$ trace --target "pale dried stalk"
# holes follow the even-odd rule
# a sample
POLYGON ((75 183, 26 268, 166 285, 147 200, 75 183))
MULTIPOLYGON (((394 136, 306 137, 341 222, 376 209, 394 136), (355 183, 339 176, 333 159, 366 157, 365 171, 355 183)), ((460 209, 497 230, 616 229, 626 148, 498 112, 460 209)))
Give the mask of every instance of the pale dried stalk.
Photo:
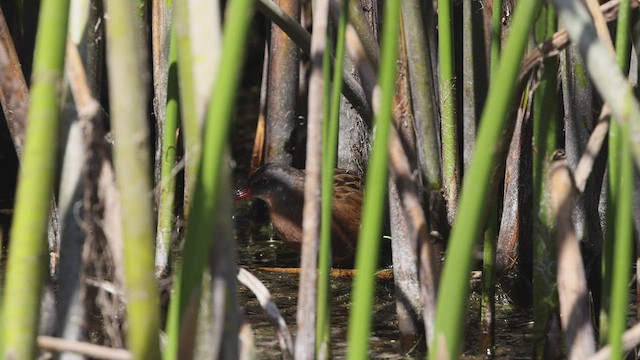
MULTIPOLYGON (((628 351, 632 349, 640 344, 640 323, 638 323, 623 333, 623 351, 628 351)), ((587 359, 592 360, 603 360, 610 359, 611 355, 611 346, 607 345, 594 354, 587 359)))
POLYGON ((419 195, 407 157, 403 149, 399 137, 395 128, 391 126, 389 142, 391 173, 394 177, 395 183, 407 221, 413 232, 417 241, 416 247, 419 253, 419 272, 423 311, 423 318, 427 340, 427 343, 431 343, 435 328, 435 316, 437 293, 437 280, 439 276, 438 264, 428 231, 429 227, 420 200, 419 195))
POLYGON ((568 359, 584 359, 595 352, 595 340, 593 328, 591 324, 589 311, 587 282, 579 245, 572 222, 572 196, 574 189, 570 170, 565 159, 554 161, 550 168, 551 195, 552 205, 556 218, 556 233, 558 245, 558 258, 557 281, 560 304, 561 324, 566 335, 568 359))
MULTIPOLYGON (((119 195, 115 183, 115 176, 111 162, 107 154, 106 144, 104 140, 104 134, 96 123, 103 114, 103 110, 98 102, 92 95, 77 47, 71 42, 67 40, 67 69, 70 86, 77 108, 78 113, 85 137, 85 150, 95 157, 87 157, 87 166, 97 166, 99 174, 98 185, 98 192, 104 206, 103 230, 111 249, 117 283, 123 284, 122 240, 120 220, 119 195), (97 165, 92 162, 99 161, 97 165)), ((87 204, 90 211, 94 204, 87 204)), ((96 179, 87 179, 92 182, 96 179)))
POLYGON ((269 291, 261 281, 247 270, 243 268, 239 268, 237 276, 238 281, 254 293, 260 305, 265 311, 265 312, 274 326, 278 337, 279 343, 282 353, 282 358, 286 360, 293 358, 293 342, 291 334, 284 319, 281 315, 277 306, 273 300, 269 291))
POLYGON ((119 349, 96 345, 89 343, 72 341, 48 336, 39 336, 37 339, 37 344, 40 349, 58 352, 72 352, 83 355, 87 357, 98 359, 125 360, 133 359, 132 354, 128 351, 123 349, 119 349))
POLYGON ((308 115, 306 172, 304 190, 303 225, 303 232, 301 262, 301 270, 297 316, 298 333, 296 338, 295 351, 295 358, 301 360, 312 360, 315 356, 315 344, 317 279, 318 279, 317 259, 319 243, 321 203, 320 199, 322 156, 322 122, 324 115, 324 101, 323 54, 327 50, 326 45, 329 5, 328 0, 316 0, 313 9, 313 28, 310 57, 312 69, 309 82, 308 105, 308 115))
POLYGON ((575 175, 575 185, 578 192, 583 193, 585 189, 587 181, 592 171, 595 161, 599 154, 609 129, 609 124, 611 112, 609 107, 605 104, 602 109, 597 125, 595 126, 589 139, 583 154, 580 159, 576 168, 575 175))
MULTIPOLYGON (((566 29, 561 29, 554 34, 551 39, 547 40, 530 51, 522 63, 519 79, 521 81, 526 78, 530 71, 537 65, 541 63, 544 59, 559 55, 560 51, 566 47, 570 42, 570 40, 566 29)), ((619 5, 619 0, 611 0, 606 2, 599 7, 605 21, 611 21, 616 18, 619 5)), ((634 9, 640 5, 638 1, 632 1, 631 6, 634 9)))

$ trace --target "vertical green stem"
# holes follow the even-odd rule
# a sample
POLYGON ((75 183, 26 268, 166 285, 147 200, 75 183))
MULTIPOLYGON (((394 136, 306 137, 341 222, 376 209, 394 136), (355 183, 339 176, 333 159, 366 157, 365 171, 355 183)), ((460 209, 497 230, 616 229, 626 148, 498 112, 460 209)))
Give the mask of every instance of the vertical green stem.
POLYGON ((372 319, 371 313, 373 304, 375 280, 374 275, 377 265, 378 253, 381 234, 385 199, 387 191, 388 157, 387 143, 392 111, 392 104, 396 79, 396 65, 398 46, 400 6, 400 1, 387 1, 385 4, 380 72, 379 76, 380 94, 379 112, 375 117, 376 130, 374 134, 373 147, 366 181, 367 189, 365 193, 362 225, 359 237, 356 259, 357 276, 354 281, 352 296, 353 300, 349 318, 348 335, 348 359, 364 359, 368 357, 368 345, 372 319))
POLYGON ((22 166, 20 167, 7 270, 6 285, 2 307, 2 332, 0 338, 2 358, 31 359, 37 358, 36 340, 40 310, 40 299, 46 270, 48 263, 47 230, 51 196, 56 172, 56 160, 60 114, 59 95, 63 70, 67 36, 69 1, 43 0, 41 4, 34 58, 31 93, 31 105, 27 114, 28 121, 22 166))
POLYGON ((629 296, 629 284, 631 272, 631 262, 633 251, 633 220, 632 222, 634 191, 634 168, 631 155, 630 138, 628 129, 629 125, 625 124, 621 129, 620 148, 619 158, 620 162, 620 175, 618 187, 619 196, 617 203, 617 212, 615 220, 615 230, 614 256, 616 260, 613 266, 610 314, 609 341, 612 359, 622 359, 624 354, 622 346, 622 337, 626 328, 629 296))
POLYGON ((172 30, 170 43, 169 62, 167 100, 165 116, 162 146, 160 189, 160 196, 158 208, 158 212, 157 241, 161 243, 156 245, 156 275, 160 276, 168 270, 170 256, 171 242, 173 231, 175 199, 175 191, 176 177, 174 173, 176 163, 177 131, 179 116, 177 60, 177 48, 175 30, 172 30))
MULTIPOLYGON (((607 256, 608 263, 606 269, 612 272, 610 276, 605 274, 611 281, 610 299, 609 318, 604 317, 605 327, 601 339, 608 335, 609 343, 612 349, 612 359, 623 358, 622 343, 622 335, 626 327, 626 319, 628 303, 628 287, 633 249, 632 218, 634 174, 631 156, 629 127, 628 120, 624 126, 620 126, 615 120, 611 118, 609 134, 609 196, 607 204, 606 249, 614 256, 607 256)), ((620 4, 616 37, 616 56, 618 64, 624 74, 628 73, 629 52, 630 0, 622 0, 620 4)), ((604 285, 609 286, 609 282, 604 285)))
POLYGON ((340 102, 342 83, 343 61, 345 53, 345 34, 348 12, 348 0, 342 0, 343 5, 338 24, 336 52, 332 86, 329 92, 330 53, 325 50, 324 57, 325 91, 325 114, 329 114, 324 120, 324 134, 322 182, 322 202, 321 241, 319 261, 318 288, 318 318, 316 335, 317 357, 326 359, 330 357, 330 311, 331 290, 330 285, 331 251, 331 230, 332 216, 333 178, 337 155, 340 102))
MULTIPOLYGON (((489 350, 493 351, 494 339, 495 285, 495 274, 496 252, 498 232, 498 204, 491 207, 486 231, 484 235, 482 285, 481 312, 481 326, 482 334, 480 350, 484 352, 489 350)), ((502 14, 502 0, 495 0, 493 3, 492 13, 491 36, 491 43, 490 76, 496 77, 500 56, 501 44, 502 14)))
POLYGON ((178 72, 180 85, 180 104, 184 142, 185 175, 184 196, 184 218, 189 219, 190 206, 195 186, 202 145, 202 134, 196 108, 196 83, 194 71, 194 59, 192 53, 192 42, 189 30, 189 11, 188 0, 176 2, 174 10, 175 18, 173 27, 176 34, 178 58, 178 72))
MULTIPOLYGON (((332 209, 331 209, 333 190, 333 178, 335 162, 330 160, 326 153, 329 141, 327 138, 331 126, 329 118, 330 107, 329 103, 330 91, 330 51, 325 51, 323 55, 324 98, 323 123, 323 152, 321 180, 321 213, 320 236, 320 246, 318 262, 318 290, 317 313, 318 319, 316 325, 316 357, 320 359, 328 359, 330 355, 330 295, 331 291, 330 286, 331 256, 331 219, 332 209)), ((330 45, 329 40, 326 45, 330 45)))
POLYGON ((435 53, 429 54, 429 38, 425 26, 424 7, 431 8, 430 3, 417 0, 403 0, 401 4, 402 8, 402 25, 404 29, 407 57, 407 63, 409 71, 409 81, 411 89, 411 101, 417 129, 417 141, 420 165, 425 176, 424 181, 426 187, 431 190, 440 190, 442 186, 441 164, 437 123, 437 106, 435 102, 435 89, 432 63, 435 59, 435 53))
POLYGON ((152 207, 149 146, 148 142, 149 132, 145 108, 147 101, 144 81, 140 71, 143 62, 138 33, 141 21, 136 18, 132 3, 125 0, 114 0, 106 3, 108 12, 111 16, 107 25, 108 45, 108 56, 111 118, 114 137, 114 163, 116 174, 116 179, 121 201, 121 222, 123 234, 126 295, 127 299, 128 331, 128 345, 136 359, 157 359, 160 355, 158 332, 159 328, 159 312, 158 291, 154 276, 153 244, 154 240, 154 219, 152 207))
POLYGON ((188 222, 188 232, 181 263, 176 271, 174 287, 177 293, 172 298, 170 313, 170 326, 168 326, 169 343, 165 352, 165 358, 170 359, 175 358, 180 325, 185 307, 193 300, 202 279, 205 262, 209 253, 214 227, 212 219, 219 196, 220 178, 224 164, 223 154, 227 146, 233 108, 239 85, 240 72, 243 64, 243 54, 253 7, 253 0, 232 0, 227 3, 227 12, 224 31, 225 35, 220 68, 212 93, 206 119, 203 146, 191 212, 188 222))
MULTIPOLYGON (((551 311, 558 306, 558 302, 556 293, 555 258, 556 241, 553 232, 555 222, 549 196, 550 188, 548 173, 550 162, 550 158, 557 146, 557 137, 556 130, 558 125, 557 80, 558 62, 556 58, 546 59, 543 67, 544 71, 533 97, 533 231, 534 254, 533 279, 534 337, 536 358, 541 358, 544 354, 547 323, 551 311)), ((555 11, 551 5, 545 4, 542 8, 536 24, 536 43, 541 42, 551 37, 557 28, 557 19, 555 11)))
POLYGON ((512 104, 520 65, 527 43, 528 35, 541 3, 536 0, 520 0, 516 5, 512 30, 505 46, 499 70, 491 84, 485 109, 480 124, 474 157, 464 181, 464 185, 460 200, 457 217, 452 230, 442 275, 436 315, 436 331, 433 342, 430 347, 430 358, 457 359, 460 348, 462 329, 468 295, 470 270, 473 259, 473 248, 481 233, 484 222, 490 179, 497 161, 497 153, 507 118, 507 114, 512 104))

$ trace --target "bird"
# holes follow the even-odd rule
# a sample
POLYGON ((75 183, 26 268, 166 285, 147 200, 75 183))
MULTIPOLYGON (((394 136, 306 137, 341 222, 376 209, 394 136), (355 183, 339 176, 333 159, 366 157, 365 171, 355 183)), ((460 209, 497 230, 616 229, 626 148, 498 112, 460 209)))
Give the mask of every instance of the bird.
MULTIPOLYGON (((284 243, 300 251, 302 243, 302 217, 304 201, 304 187, 305 171, 289 166, 272 163, 259 167, 248 180, 246 187, 237 190, 234 196, 235 200, 254 198, 262 200, 267 206, 271 222, 277 235, 282 239, 284 243)), ((335 169, 332 203, 332 223, 331 227, 332 247, 332 266, 338 268, 348 268, 353 266, 360 223, 364 186, 360 178, 347 170, 341 169, 335 169)))

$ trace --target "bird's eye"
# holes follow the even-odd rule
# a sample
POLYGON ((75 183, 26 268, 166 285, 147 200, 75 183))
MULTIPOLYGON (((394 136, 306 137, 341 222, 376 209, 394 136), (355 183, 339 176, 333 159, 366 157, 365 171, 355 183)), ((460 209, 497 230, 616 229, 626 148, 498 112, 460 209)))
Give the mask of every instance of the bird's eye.
POLYGON ((259 185, 262 186, 266 186, 268 183, 268 179, 266 178, 261 178, 259 182, 259 185))

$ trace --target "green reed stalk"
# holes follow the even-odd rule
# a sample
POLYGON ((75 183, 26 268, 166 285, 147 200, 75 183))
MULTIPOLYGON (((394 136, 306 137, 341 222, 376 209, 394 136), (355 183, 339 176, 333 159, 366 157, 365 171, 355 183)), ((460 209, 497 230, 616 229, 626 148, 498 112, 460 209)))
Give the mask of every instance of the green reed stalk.
POLYGON ((330 338, 330 315, 331 307, 330 303, 331 297, 330 279, 331 263, 331 237, 333 182, 334 169, 336 165, 338 140, 340 105, 345 49, 345 36, 348 11, 348 0, 343 0, 341 13, 337 28, 337 39, 332 87, 329 92, 330 56, 330 51, 324 51, 325 96, 325 114, 329 114, 324 120, 324 136, 322 180, 321 239, 319 260, 317 321, 316 340, 316 353, 319 358, 330 358, 331 343, 330 338))
POLYGON ((27 116, 26 139, 17 189, 7 269, 6 282, 2 307, 2 322, 0 338, 0 353, 3 358, 32 359, 37 358, 36 343, 40 310, 40 297, 48 263, 47 232, 51 195, 55 179, 60 114, 59 91, 63 72, 67 35, 69 0, 43 0, 41 4, 35 48, 31 92, 31 103, 27 116))
MULTIPOLYGON (((544 354, 545 340, 549 313, 555 309, 558 305, 556 278, 555 256, 557 247, 554 234, 555 222, 553 211, 548 194, 550 193, 549 168, 551 156, 557 147, 558 106, 557 97, 557 80, 558 62, 557 58, 549 58, 544 63, 542 77, 533 96, 533 185, 533 241, 534 245, 533 274, 534 344, 536 357, 541 358, 544 354)), ((557 17, 554 8, 548 4, 544 4, 536 23, 535 36, 535 42, 539 43, 551 37, 557 29, 557 17)))
POLYGON ((617 202, 617 212, 615 222, 615 231, 614 256, 616 260, 613 265, 612 284, 610 313, 609 341, 612 359, 622 359, 624 354, 622 344, 622 336, 626 328, 629 296, 629 286, 633 248, 633 223, 632 216, 633 212, 634 184, 635 175, 630 145, 629 124, 625 124, 621 129, 619 162, 620 160, 620 175, 618 187, 619 195, 617 202))
MULTIPOLYGON (((633 237, 632 222, 634 174, 630 145, 629 124, 619 125, 613 118, 610 122, 609 143, 609 196, 607 204, 607 212, 606 241, 610 242, 608 248, 612 253, 611 261, 608 268, 611 272, 611 283, 610 302, 608 324, 608 337, 612 352, 611 358, 620 360, 623 356, 622 341, 622 335, 626 327, 626 320, 629 294, 628 284, 631 270, 631 254, 633 254, 633 237)), ((630 0, 622 0, 620 4, 616 37, 616 57, 618 65, 625 75, 628 71, 629 54, 630 0)), ((602 340, 607 332, 600 336, 602 340)))
POLYGON ((430 358, 457 358, 463 334, 463 323, 468 295, 469 279, 474 245, 481 233, 484 220, 491 175, 497 160, 497 147, 507 120, 507 114, 512 104, 520 65, 527 43, 528 35, 541 3, 535 0, 521 0, 516 5, 512 29, 505 46, 499 70, 490 86, 487 102, 480 124, 474 157, 464 181, 464 185, 460 200, 457 217, 451 232, 449 245, 442 275, 436 316, 436 334, 430 348, 430 358))
MULTIPOLYGON (((490 213, 484 235, 483 246, 482 288, 481 303, 481 330, 483 335, 481 339, 481 351, 493 350, 493 346, 495 343, 494 335, 495 305, 495 271, 497 244, 499 231, 498 228, 499 225, 498 220, 499 203, 489 209, 490 213)), ((502 0, 495 0, 493 3, 491 32, 490 67, 490 76, 496 77, 500 57, 502 21, 502 0)))
POLYGON ((423 13, 425 2, 418 0, 402 0, 401 5, 402 16, 407 52, 407 63, 409 70, 411 93, 411 102, 417 129, 417 139, 420 163, 425 176, 424 182, 428 190, 440 190, 442 186, 441 165, 437 126, 436 122, 435 87, 433 81, 434 77, 432 71, 432 55, 428 53, 429 43, 423 13))
POLYGON ((454 44, 452 24, 453 20, 451 12, 452 4, 450 0, 438 0, 438 32, 440 79, 441 125, 443 178, 442 182, 445 188, 445 195, 447 202, 448 217, 451 223, 455 215, 460 188, 460 163, 458 133, 458 129, 456 117, 456 102, 454 44))
POLYGON ((199 166, 202 146, 202 133, 196 109, 196 74, 194 74, 194 64, 195 60, 192 54, 192 42, 188 27, 190 22, 188 0, 176 2, 173 28, 176 34, 178 58, 178 69, 182 123, 182 130, 184 138, 184 156, 185 162, 184 217, 188 219, 189 212, 199 166))
POLYGON ((374 274, 378 263, 378 255, 384 215, 388 178, 388 152, 387 142, 392 113, 392 107, 397 72, 396 67, 399 31, 400 1, 388 1, 385 5, 379 79, 380 93, 379 113, 375 117, 375 128, 373 146, 366 180, 367 188, 365 195, 361 229, 358 241, 356 260, 357 275, 355 279, 352 294, 352 304, 349 318, 348 335, 348 359, 364 359, 368 357, 369 335, 371 328, 375 280, 374 274))
POLYGON ((174 218, 176 174, 175 175, 177 144, 177 132, 179 117, 179 98, 177 64, 178 55, 175 30, 172 30, 170 43, 167 90, 167 102, 166 106, 162 146, 162 157, 160 185, 160 194, 158 210, 157 241, 162 243, 156 246, 156 273, 169 270, 169 265, 171 250, 171 241, 173 232, 174 218))
POLYGON ((123 234, 126 295, 127 299, 128 333, 128 346, 136 359, 156 359, 160 357, 159 338, 159 312, 158 291, 154 275, 153 245, 154 241, 154 221, 152 199, 150 160, 148 139, 149 133, 146 111, 147 102, 145 84, 140 71, 143 63, 138 30, 140 26, 131 2, 125 0, 117 1, 113 0, 106 3, 111 19, 107 27, 108 45, 107 59, 109 68, 111 119, 114 138, 114 164, 121 203, 121 222, 123 234))
POLYGON ((605 229, 605 238, 603 246, 602 262, 601 266, 602 276, 601 304, 599 320, 600 323, 599 340, 600 345, 604 346, 609 338, 611 296, 612 286, 612 275, 614 263, 613 257, 616 232, 616 227, 608 224, 614 224, 617 217, 618 199, 620 172, 620 139, 621 135, 620 125, 612 117, 610 120, 608 138, 608 148, 607 195, 605 221, 607 225, 605 229))
POLYGON ((622 136, 620 126, 614 118, 610 118, 608 138, 608 171, 606 212, 605 216, 607 225, 606 227, 605 242, 603 246, 602 265, 601 264, 603 282, 602 285, 600 318, 600 333, 599 340, 601 345, 606 344, 607 340, 611 338, 609 332, 611 317, 610 313, 612 288, 614 260, 613 256, 616 236, 616 227, 611 225, 616 223, 619 197, 620 175, 620 160, 621 150, 620 145, 622 136))
POLYGON ((227 14, 224 30, 225 37, 219 71, 212 93, 205 126, 203 147, 192 205, 191 214, 188 220, 188 232, 183 253, 183 258, 176 271, 174 287, 177 293, 172 299, 169 317, 170 321, 168 328, 169 342, 165 351, 165 359, 173 359, 176 355, 181 316, 189 302, 193 300, 201 282, 205 263, 208 256, 214 229, 212 218, 219 197, 218 190, 221 182, 220 175, 224 166, 223 154, 227 146, 232 112, 238 89, 244 49, 251 17, 247 15, 253 11, 253 0, 232 0, 227 3, 227 14))
MULTIPOLYGON (((329 99, 331 91, 329 85, 331 81, 330 68, 330 58, 329 51, 325 51, 323 55, 323 82, 324 86, 323 105, 323 151, 321 182, 321 209, 320 242, 318 265, 317 317, 316 328, 316 357, 320 359, 328 359, 330 350, 330 313, 331 309, 330 298, 331 291, 330 284, 331 260, 331 227, 333 184, 335 161, 331 161, 327 155, 329 140, 327 136, 331 126, 329 117, 330 109, 329 99)), ((331 47, 327 38, 327 50, 331 47)))
MULTIPOLYGON (((196 98, 193 59, 191 51, 191 40, 188 29, 189 18, 188 1, 179 1, 175 4, 172 30, 175 34, 177 53, 177 63, 179 86, 179 101, 180 105, 184 148, 185 169, 184 204, 184 216, 188 219, 190 199, 194 188, 201 150, 202 135, 198 123, 196 112, 196 98)), ((172 291, 165 329, 167 336, 167 341, 163 354, 163 359, 174 359, 177 355, 179 343, 180 316, 182 309, 180 302, 181 294, 177 291, 172 291)), ((176 268, 176 272, 174 276, 173 289, 181 289, 181 280, 179 276, 182 258, 176 268)))

